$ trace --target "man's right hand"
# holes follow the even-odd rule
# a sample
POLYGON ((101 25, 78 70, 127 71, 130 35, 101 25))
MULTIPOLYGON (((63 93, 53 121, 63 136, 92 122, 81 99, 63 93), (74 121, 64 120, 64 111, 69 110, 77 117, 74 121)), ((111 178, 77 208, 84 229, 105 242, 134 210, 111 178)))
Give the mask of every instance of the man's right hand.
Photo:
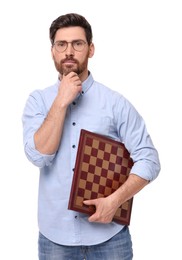
POLYGON ((70 74, 64 75, 63 75, 61 79, 61 83, 59 88, 58 97, 60 99, 60 103, 61 107, 67 107, 70 103, 74 102, 73 101, 80 92, 81 94, 82 88, 81 81, 77 73, 73 72, 68 73, 70 74))

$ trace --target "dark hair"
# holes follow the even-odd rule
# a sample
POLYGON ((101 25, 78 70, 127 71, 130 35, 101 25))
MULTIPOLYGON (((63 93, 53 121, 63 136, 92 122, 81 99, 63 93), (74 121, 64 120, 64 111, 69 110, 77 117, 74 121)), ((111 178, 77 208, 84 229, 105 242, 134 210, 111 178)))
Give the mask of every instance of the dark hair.
POLYGON ((58 17, 57 19, 53 21, 50 27, 49 32, 50 39, 52 44, 54 43, 55 36, 58 29, 67 27, 78 26, 83 28, 85 32, 86 38, 89 45, 92 41, 92 30, 91 26, 85 18, 85 17, 75 13, 69 13, 58 17))

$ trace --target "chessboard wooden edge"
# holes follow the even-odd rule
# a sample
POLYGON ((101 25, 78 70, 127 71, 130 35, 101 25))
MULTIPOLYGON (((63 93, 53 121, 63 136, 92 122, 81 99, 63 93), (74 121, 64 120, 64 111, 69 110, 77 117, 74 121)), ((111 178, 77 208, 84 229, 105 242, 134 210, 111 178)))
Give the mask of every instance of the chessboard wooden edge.
MULTIPOLYGON (((75 196, 74 191, 77 190, 78 183, 79 179, 79 176, 81 173, 80 169, 79 169, 81 165, 80 166, 81 155, 83 155, 82 150, 83 139, 84 140, 86 140, 86 137, 91 136, 91 137, 95 136, 96 138, 100 138, 108 142, 109 140, 113 145, 114 143, 117 145, 125 145, 120 142, 115 140, 108 139, 108 137, 95 133, 89 131, 84 129, 81 129, 79 143, 78 142, 78 147, 77 154, 79 154, 80 155, 76 158, 75 167, 75 171, 73 171, 78 173, 76 174, 74 174, 73 177, 71 188, 69 201, 68 205, 68 209, 71 210, 90 215, 92 215, 95 211, 94 207, 90 206, 82 205, 84 206, 80 207, 75 203, 75 196)), ((130 224, 131 214, 133 202, 133 197, 124 203, 129 203, 127 217, 124 218, 116 216, 113 217, 113 221, 117 222, 117 223, 125 225, 129 225, 130 224)))
POLYGON ((83 141, 84 137, 85 136, 81 134, 85 132, 83 131, 85 130, 81 129, 79 142, 78 145, 77 156, 75 164, 73 177, 72 182, 71 188, 69 201, 68 205, 68 209, 73 210, 77 210, 75 211, 79 210, 79 211, 84 213, 84 210, 80 211, 80 209, 78 209, 74 208, 74 191, 75 191, 78 184, 78 182, 79 178, 78 180, 76 173, 75 175, 75 172, 80 173, 79 169, 80 163, 80 156, 82 153, 82 149, 81 145, 83 141))
MULTIPOLYGON (((113 222, 114 221, 120 224, 125 225, 130 225, 131 215, 133 201, 133 197, 127 201, 129 204, 129 208, 127 213, 127 217, 124 218, 116 216, 116 214, 113 218, 113 222)), ((88 206, 90 207, 86 206, 80 207, 79 206, 75 206, 75 205, 76 204, 72 203, 70 204, 68 209, 76 211, 82 213, 89 215, 91 215, 95 213, 94 207, 88 206)))

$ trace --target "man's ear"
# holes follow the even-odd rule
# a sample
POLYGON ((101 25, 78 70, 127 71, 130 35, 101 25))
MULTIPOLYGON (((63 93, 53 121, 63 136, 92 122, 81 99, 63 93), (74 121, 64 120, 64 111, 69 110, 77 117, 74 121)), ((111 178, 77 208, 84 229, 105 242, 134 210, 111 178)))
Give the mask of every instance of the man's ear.
POLYGON ((51 54, 53 60, 54 58, 53 47, 51 45, 51 54))
POLYGON ((89 58, 90 58, 94 55, 95 49, 95 47, 93 43, 91 43, 89 47, 89 58))

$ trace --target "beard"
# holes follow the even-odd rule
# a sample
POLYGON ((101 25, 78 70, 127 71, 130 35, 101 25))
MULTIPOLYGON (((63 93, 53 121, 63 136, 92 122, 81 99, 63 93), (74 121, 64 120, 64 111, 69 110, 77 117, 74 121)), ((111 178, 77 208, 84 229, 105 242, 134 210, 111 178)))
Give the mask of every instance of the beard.
POLYGON ((88 54, 87 56, 83 62, 81 63, 79 63, 79 61, 75 59, 71 56, 69 56, 59 62, 57 61, 56 60, 54 56, 53 58, 56 69, 61 75, 65 75, 65 76, 69 74, 70 72, 74 72, 78 74, 79 75, 87 68, 88 60, 88 54), (64 63, 67 61, 72 61, 75 63, 67 65, 64 63))

